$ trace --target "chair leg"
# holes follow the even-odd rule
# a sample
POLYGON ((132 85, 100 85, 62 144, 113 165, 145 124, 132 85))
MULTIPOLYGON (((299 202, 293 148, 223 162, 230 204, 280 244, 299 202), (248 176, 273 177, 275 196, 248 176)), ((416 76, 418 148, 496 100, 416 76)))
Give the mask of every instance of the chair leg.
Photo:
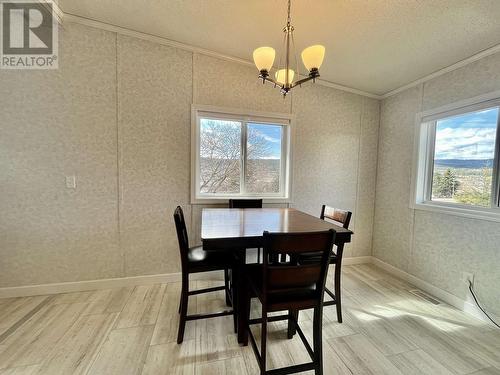
POLYGON ((323 374, 322 338, 322 308, 318 306, 318 307, 314 308, 313 329, 313 338, 315 371, 315 375, 321 375, 323 374))
POLYGON ((341 269, 340 264, 336 264, 335 267, 334 281, 334 285, 336 304, 335 303, 337 314, 338 322, 342 324, 342 311, 341 290, 341 269))
POLYGON ((288 331, 287 333, 288 339, 292 339, 296 332, 296 323, 294 323, 298 321, 299 314, 299 310, 289 310, 288 313, 290 317, 288 320, 288 331))
POLYGON ((187 274, 182 274, 182 287, 180 307, 180 314, 178 331, 177 342, 178 344, 182 343, 184 335, 186 320, 188 304, 189 279, 187 274))
POLYGON ((266 373, 266 362, 267 340, 267 311, 265 307, 266 306, 262 306, 262 314, 261 337, 261 341, 260 364, 260 371, 261 375, 265 375, 266 373))
POLYGON ((250 294, 248 285, 246 285, 241 288, 241 294, 240 298, 242 303, 241 304, 242 309, 241 310, 240 317, 243 321, 244 329, 242 342, 243 346, 247 346, 248 344, 249 332, 250 328, 249 323, 250 316, 251 302, 250 294))
POLYGON ((178 311, 179 315, 181 311, 182 302, 183 298, 183 293, 181 289, 181 291, 179 304, 178 311))
MULTIPOLYGON (((236 302, 236 293, 237 293, 235 285, 232 285, 231 292, 233 304, 233 325, 234 333, 238 333, 238 311, 236 302)), ((240 298, 242 298, 241 295, 240 298)))
POLYGON ((230 270, 226 269, 224 271, 224 280, 225 292, 226 306, 227 306, 231 307, 230 288, 230 284, 229 271, 230 270))

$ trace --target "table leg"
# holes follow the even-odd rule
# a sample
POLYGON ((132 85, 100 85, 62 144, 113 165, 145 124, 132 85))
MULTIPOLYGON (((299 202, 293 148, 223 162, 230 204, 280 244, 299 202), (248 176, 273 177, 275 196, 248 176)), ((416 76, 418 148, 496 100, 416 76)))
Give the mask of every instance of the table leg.
POLYGON ((244 267, 246 259, 246 249, 243 249, 237 253, 235 268, 236 279, 234 283, 235 298, 236 300, 233 308, 236 308, 237 320, 237 337, 239 343, 243 343, 244 339, 245 327, 245 320, 243 316, 245 310, 244 305, 245 301, 241 298, 243 295, 242 285, 244 280, 244 267))

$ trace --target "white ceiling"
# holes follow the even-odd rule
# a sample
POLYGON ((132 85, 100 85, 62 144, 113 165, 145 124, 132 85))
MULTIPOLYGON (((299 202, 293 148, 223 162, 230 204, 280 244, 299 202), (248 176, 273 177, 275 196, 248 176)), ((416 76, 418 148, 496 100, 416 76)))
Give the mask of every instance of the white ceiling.
MULTIPOLYGON (((295 27, 295 36, 298 58, 302 49, 308 45, 320 43, 326 46, 325 64, 320 69, 322 79, 352 88, 379 95, 383 94, 444 68, 500 43, 500 0, 292 0, 292 23, 295 27)), ((280 0, 58 0, 63 12, 119 26, 251 61, 253 48, 269 44, 278 51, 282 50, 282 30, 286 15, 286 0, 280 0)))

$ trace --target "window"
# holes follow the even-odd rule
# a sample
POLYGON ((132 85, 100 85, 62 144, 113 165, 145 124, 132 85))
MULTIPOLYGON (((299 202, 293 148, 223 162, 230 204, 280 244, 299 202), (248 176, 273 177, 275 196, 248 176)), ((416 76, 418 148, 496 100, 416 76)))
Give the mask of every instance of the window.
POLYGON ((205 107, 195 107, 193 111, 193 154, 192 179, 193 201, 199 200, 253 197, 261 197, 269 199, 284 200, 289 199, 289 158, 290 118, 285 115, 253 114, 247 114, 237 113, 231 110, 209 109, 205 107))
POLYGON ((499 215, 499 199, 500 195, 499 186, 500 177, 499 160, 499 130, 500 100, 496 99, 466 106, 422 117, 419 123, 419 137, 416 196, 416 204, 427 204, 465 210, 488 211, 499 215))

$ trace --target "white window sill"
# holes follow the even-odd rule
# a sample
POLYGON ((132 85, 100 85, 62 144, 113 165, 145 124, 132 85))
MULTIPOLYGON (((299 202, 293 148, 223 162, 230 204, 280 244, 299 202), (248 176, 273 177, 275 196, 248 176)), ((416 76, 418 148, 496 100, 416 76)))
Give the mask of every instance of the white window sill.
POLYGON ((473 219, 500 222, 500 209, 496 208, 484 208, 474 207, 454 206, 446 204, 441 204, 433 202, 423 202, 419 203, 416 203, 411 206, 412 209, 438 213, 445 214, 473 219))

